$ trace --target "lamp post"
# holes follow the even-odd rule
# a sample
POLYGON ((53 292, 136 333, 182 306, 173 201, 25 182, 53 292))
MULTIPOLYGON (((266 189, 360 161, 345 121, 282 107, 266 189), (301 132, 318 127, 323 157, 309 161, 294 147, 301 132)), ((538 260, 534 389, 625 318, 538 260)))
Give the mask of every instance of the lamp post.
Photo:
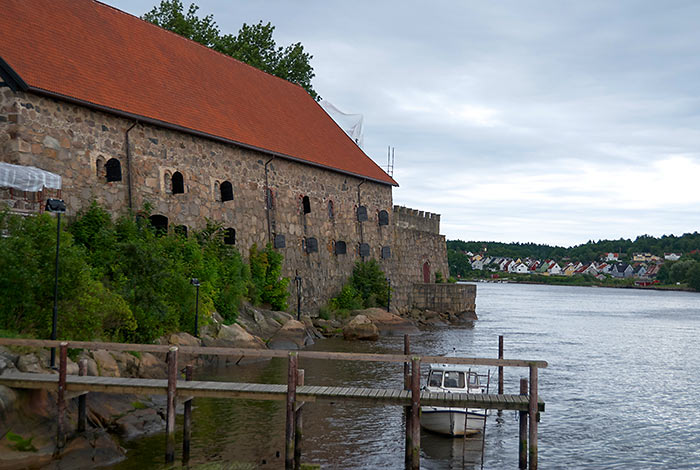
POLYGON ((296 272, 295 281, 297 289, 297 321, 300 321, 300 317, 301 297, 301 288, 302 278, 298 275, 298 271, 296 272))
MULTIPOLYGON (((57 228, 56 245, 55 268, 54 296, 53 303, 52 329, 51 336, 51 340, 57 340, 57 309, 58 287, 59 258, 60 238, 60 232, 61 214, 66 212, 66 206, 64 201, 59 199, 47 199, 46 206, 46 211, 57 213, 57 228)), ((55 347, 51 348, 50 367, 55 369, 55 347)))
POLYGON ((391 279, 387 277, 386 279, 387 283, 387 308, 386 306, 387 312, 390 312, 391 296, 391 279))
POLYGON ((198 338, 198 309, 199 291, 200 283, 198 279, 196 278, 192 278, 190 283, 196 287, 196 294, 195 315, 194 336, 198 338))

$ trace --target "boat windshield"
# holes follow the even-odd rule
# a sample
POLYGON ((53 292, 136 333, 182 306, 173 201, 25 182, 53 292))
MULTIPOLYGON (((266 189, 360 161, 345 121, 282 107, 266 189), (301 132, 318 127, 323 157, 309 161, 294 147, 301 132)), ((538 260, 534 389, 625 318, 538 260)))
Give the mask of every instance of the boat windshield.
POLYGON ((444 388, 465 388, 465 377, 463 372, 451 371, 446 371, 444 375, 445 375, 444 380, 444 388))
POLYGON ((440 387, 442 383, 442 371, 431 371, 429 377, 428 381, 428 385, 434 387, 440 387))

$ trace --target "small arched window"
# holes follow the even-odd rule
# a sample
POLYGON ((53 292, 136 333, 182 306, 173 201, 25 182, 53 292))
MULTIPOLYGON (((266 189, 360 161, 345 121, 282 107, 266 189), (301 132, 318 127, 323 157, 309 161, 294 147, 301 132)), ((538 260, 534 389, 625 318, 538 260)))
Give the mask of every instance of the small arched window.
POLYGON ((329 220, 334 220, 335 217, 334 204, 332 200, 329 200, 328 203, 328 214, 329 220))
POLYGON ((236 234, 235 229, 231 228, 227 228, 225 229, 224 240, 224 244, 229 245, 235 245, 236 241, 236 234))
POLYGON ((346 254, 347 250, 346 242, 344 241, 336 241, 334 244, 334 251, 336 255, 342 255, 346 254))
POLYGON ((163 177, 163 181, 164 187, 166 194, 172 194, 172 176, 170 172, 169 171, 165 171, 163 177))
POLYGON ((381 210, 378 214, 378 222, 380 226, 389 225, 389 215, 387 211, 385 210, 381 210))
POLYGON ((182 174, 177 170, 172 176, 172 194, 180 194, 184 193, 184 179, 182 174))
POLYGON ((107 182, 116 182, 122 180, 122 176, 121 165, 119 160, 115 158, 111 158, 111 159, 107 161, 105 165, 106 173, 106 178, 107 182))
POLYGON ((357 217, 358 221, 362 222, 368 220, 367 210, 366 206, 359 206, 357 209, 357 217))
POLYGON ((370 248, 369 244, 365 243, 360 243, 359 246, 359 255, 362 257, 369 257, 370 255, 370 248))
POLYGON ((303 214, 307 214, 311 212, 310 201, 310 200, 308 196, 303 196, 302 201, 302 208, 303 214))
POLYGON ((154 214, 149 217, 149 220, 152 226, 158 234, 162 234, 167 233, 168 227, 168 217, 162 215, 154 214))
POLYGON ((187 237, 188 229, 186 225, 176 225, 173 230, 175 234, 182 236, 186 238, 187 237))
POLYGON ((99 156, 96 160, 96 175, 98 179, 104 178, 105 176, 105 167, 104 169, 105 164, 104 159, 100 157, 99 156))
POLYGON ((234 199, 233 194, 233 189, 232 184, 228 181, 223 181, 225 182, 221 183, 220 190, 221 200, 222 202, 231 201, 234 199))

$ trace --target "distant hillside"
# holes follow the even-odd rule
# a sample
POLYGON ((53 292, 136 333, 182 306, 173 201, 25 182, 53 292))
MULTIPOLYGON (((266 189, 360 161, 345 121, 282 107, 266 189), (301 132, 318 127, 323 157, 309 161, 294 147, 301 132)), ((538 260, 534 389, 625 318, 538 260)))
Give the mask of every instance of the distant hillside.
POLYGON ((666 253, 689 253, 700 248, 700 232, 685 233, 679 237, 671 235, 658 238, 647 235, 638 236, 634 241, 629 239, 590 241, 586 243, 567 248, 563 247, 531 243, 510 243, 475 241, 447 240, 448 251, 481 253, 485 250, 488 255, 495 256, 517 258, 551 259, 560 260, 565 258, 586 263, 599 259, 602 254, 610 252, 620 253, 621 258, 631 257, 633 253, 649 253, 662 257, 666 253))

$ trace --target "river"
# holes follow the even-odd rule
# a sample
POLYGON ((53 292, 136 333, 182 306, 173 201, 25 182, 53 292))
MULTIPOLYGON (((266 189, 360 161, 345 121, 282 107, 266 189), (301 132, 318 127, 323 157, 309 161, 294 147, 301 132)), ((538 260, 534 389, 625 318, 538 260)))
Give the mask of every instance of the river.
MULTIPOLYGON (((414 352, 433 355, 446 353, 455 348, 460 356, 497 357, 498 335, 505 335, 505 358, 547 360, 549 367, 540 371, 539 393, 546 403, 539 430, 539 462, 542 469, 578 468, 587 469, 700 469, 700 341, 700 293, 510 284, 478 284, 477 321, 472 328, 431 330, 411 339, 414 352)), ((320 402, 305 405, 304 462, 320 464, 322 469, 403 469, 403 416, 399 407, 320 402)), ((193 416, 192 464, 206 461, 249 462, 257 468, 284 468, 284 402, 273 402, 197 399, 193 416)), ((397 364, 301 361, 307 384, 381 387, 394 388, 402 384, 402 368, 397 364)), ((421 469, 481 469, 481 439, 468 441, 463 453, 463 441, 422 433, 421 469)), ((487 422, 483 459, 484 469, 517 468, 518 428, 516 412, 492 413, 487 422)), ((207 378, 284 383, 286 376, 286 362, 276 360, 208 372, 207 378)), ((128 459, 111 469, 163 468, 164 436, 160 435, 127 442, 128 459)), ((389 337, 373 343, 323 340, 314 349, 361 352, 401 352, 403 339, 389 337)), ((505 393, 517 393, 519 378, 527 375, 526 369, 505 369, 505 393)))

